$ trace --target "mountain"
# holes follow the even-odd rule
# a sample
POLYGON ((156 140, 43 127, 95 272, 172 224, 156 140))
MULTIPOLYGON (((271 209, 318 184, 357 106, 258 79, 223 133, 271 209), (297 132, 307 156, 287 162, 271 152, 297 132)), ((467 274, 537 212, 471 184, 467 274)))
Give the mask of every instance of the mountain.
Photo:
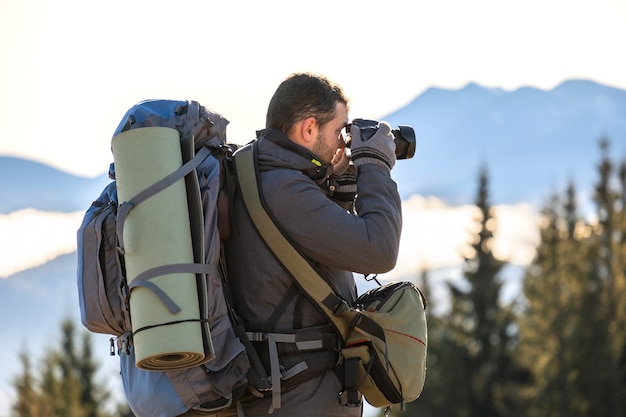
MULTIPOLYGON (((23 369, 19 361, 20 351, 28 352, 32 365, 36 370, 48 349, 60 347, 61 321, 68 318, 80 323, 76 282, 76 253, 61 256, 39 267, 20 272, 0 281, 0 315, 2 322, 0 329, 0 355, 3 359, 0 369, 0 416, 8 415, 9 400, 14 398, 14 393, 10 390, 11 382, 23 369)), ((108 383, 115 397, 120 397, 122 393, 119 378, 118 359, 109 356, 109 335, 92 335, 94 356, 100 367, 99 378, 108 383)), ((78 330, 82 332, 84 328, 79 324, 78 330)))
POLYGON ((58 342, 54 338, 60 336, 60 325, 63 318, 80 319, 77 308, 78 302, 75 273, 76 269, 76 253, 69 255, 63 255, 47 263, 43 266, 19 272, 5 279, 0 279, 0 315, 3 319, 3 324, 0 328, 0 336, 5 342, 0 345, 0 355, 7 359, 6 364, 16 365, 17 354, 16 347, 23 346, 31 353, 41 354, 41 348, 45 345, 58 342))
POLYGON ((384 118, 393 125, 413 125, 417 139, 416 153, 414 159, 398 162, 393 172, 404 198, 414 194, 438 196, 451 204, 471 203, 475 192, 479 167, 484 164, 489 169, 491 197, 494 204, 511 204, 527 202, 537 206, 543 203, 550 192, 563 192, 565 183, 572 180, 583 193, 588 192, 597 177, 595 167, 600 157, 598 142, 601 137, 609 138, 612 154, 620 158, 626 155, 626 91, 583 80, 570 80, 549 91, 527 87, 509 92, 499 89, 485 88, 472 83, 459 90, 431 88, 400 109, 384 118))
POLYGON ((44 211, 72 212, 86 209, 104 186, 109 182, 108 175, 104 174, 93 179, 72 175, 43 164, 25 159, 13 157, 0 156, 0 196, 0 214, 4 214, 24 208, 32 208, 44 211))

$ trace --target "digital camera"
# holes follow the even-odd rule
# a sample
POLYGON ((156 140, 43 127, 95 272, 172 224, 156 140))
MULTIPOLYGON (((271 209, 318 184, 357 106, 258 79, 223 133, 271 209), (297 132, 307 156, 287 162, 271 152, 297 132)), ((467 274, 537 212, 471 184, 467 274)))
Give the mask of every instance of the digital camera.
MULTIPOLYGON (((415 152, 415 133, 412 127, 407 125, 399 125, 398 127, 391 130, 394 137, 396 159, 409 159, 413 157, 415 152)), ((379 122, 374 120, 362 119, 354 119, 351 124, 346 125, 346 133, 350 136, 351 126, 353 124, 359 128, 362 140, 365 141, 369 140, 379 128, 379 122)))

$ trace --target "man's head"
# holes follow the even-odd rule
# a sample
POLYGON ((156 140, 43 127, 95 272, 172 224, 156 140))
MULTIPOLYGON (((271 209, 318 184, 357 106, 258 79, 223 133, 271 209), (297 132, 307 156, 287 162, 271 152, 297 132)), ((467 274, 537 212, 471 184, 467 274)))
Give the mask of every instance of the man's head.
POLYGON ((279 130, 293 141, 307 148, 323 159, 325 163, 329 163, 337 149, 344 146, 340 131, 348 122, 348 100, 340 86, 321 76, 308 73, 297 73, 290 76, 280 84, 269 104, 266 120, 266 127, 279 130))

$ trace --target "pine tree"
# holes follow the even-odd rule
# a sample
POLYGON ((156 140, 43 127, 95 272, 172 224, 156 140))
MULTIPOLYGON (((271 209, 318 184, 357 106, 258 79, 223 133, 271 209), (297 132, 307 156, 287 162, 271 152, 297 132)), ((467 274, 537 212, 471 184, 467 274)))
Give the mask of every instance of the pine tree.
POLYGON ((607 347, 606 360, 602 363, 606 367, 607 387, 603 392, 602 401, 607 408, 606 416, 618 416, 622 415, 626 400, 623 399, 626 394, 626 373, 624 367, 624 350, 626 346, 626 338, 624 329, 626 324, 626 313, 625 309, 626 283, 625 273, 626 263, 626 230, 625 226, 626 218, 625 211, 626 191, 626 169, 623 165, 617 170, 609 155, 610 144, 608 138, 601 138, 600 142, 601 160, 598 169, 600 179, 596 186, 594 197, 597 207, 599 230, 599 248, 596 265, 602 287, 602 299, 599 307, 600 321, 604 327, 599 341, 607 347))
POLYGON ((525 394, 532 405, 528 416, 566 416, 570 417, 594 415, 619 416, 623 414, 626 378, 624 367, 626 361, 624 356, 626 315, 625 305, 626 229, 625 217, 626 187, 626 165, 616 169, 609 156, 609 142, 605 139, 600 141, 601 159, 598 168, 599 177, 594 194, 597 211, 593 222, 584 219, 577 212, 575 187, 570 183, 563 203, 556 195, 544 210, 545 223, 541 231, 541 241, 536 259, 527 270, 524 282, 524 292, 527 303, 525 314, 520 323, 522 339, 519 356, 526 360, 535 378, 535 386, 525 394))
POLYGON ((79 355, 76 344, 75 326, 72 320, 65 320, 62 324, 62 335, 61 350, 56 353, 56 366, 59 370, 60 377, 57 381, 62 400, 58 410, 58 415, 63 415, 67 417, 83 417, 83 411, 81 401, 81 380, 79 374, 79 355))
MULTIPOLYGON (((82 335, 82 346, 78 346, 75 324, 69 319, 62 323, 62 332, 60 346, 56 349, 50 347, 37 367, 39 373, 34 373, 30 358, 26 351, 21 352, 20 357, 23 367, 22 373, 13 382, 17 397, 12 405, 12 417, 108 417, 113 416, 104 409, 108 403, 109 391, 96 381, 97 366, 92 355, 90 334, 86 333, 82 335)), ((127 417, 131 415, 126 405, 110 404, 117 409, 114 415, 127 417)))
POLYGON ((583 373, 586 362, 583 357, 590 355, 593 348, 588 342, 594 329, 589 324, 589 317, 585 317, 599 300, 592 284, 594 275, 591 260, 596 252, 591 226, 583 222, 576 213, 576 196, 574 184, 570 184, 565 204, 558 196, 554 195, 543 211, 544 224, 541 229, 541 239, 536 258, 525 274, 523 287, 526 303, 525 313, 520 321, 521 342, 518 354, 532 371, 535 383, 533 387, 525 392, 529 405, 528 416, 585 416, 591 407, 591 402, 583 389, 587 376, 583 373))
POLYGON ((110 398, 110 394, 107 390, 103 389, 101 385, 96 383, 97 365, 93 359, 92 340, 88 333, 84 333, 82 339, 82 354, 76 364, 77 375, 81 382, 80 402, 85 413, 85 417, 100 417, 101 413, 99 404, 105 403, 110 398))
POLYGON ((464 266, 464 275, 470 287, 466 292, 458 289, 454 292, 453 317, 456 315, 466 340, 469 367, 468 384, 470 391, 470 416, 481 417, 519 415, 520 405, 517 400, 516 385, 524 383, 524 371, 520 369, 513 358, 512 351, 516 338, 514 323, 513 305, 504 306, 500 297, 502 286, 500 275, 506 262, 495 257, 492 246, 497 220, 493 215, 489 197, 488 186, 489 178, 487 168, 483 167, 479 173, 479 183, 476 204, 480 214, 477 219, 478 231, 472 244, 474 256, 466 259, 464 266))
POLYGON ((15 378, 13 383, 17 394, 17 400, 12 407, 12 412, 14 416, 25 417, 42 417, 46 415, 41 408, 39 393, 35 390, 36 381, 32 370, 32 366, 28 352, 25 349, 20 353, 19 358, 23 368, 22 374, 15 378))
POLYGON ((405 415, 449 417, 475 417, 520 416, 521 405, 518 399, 518 386, 527 382, 527 372, 518 366, 513 356, 516 338, 512 305, 504 306, 500 300, 501 284, 499 275, 506 262, 495 258, 492 249, 493 239, 496 229, 488 194, 488 173, 486 167, 479 171, 479 182, 476 204, 479 213, 476 219, 477 229, 471 244, 473 254, 465 260, 463 271, 465 282, 460 285, 449 284, 451 305, 449 315, 429 316, 429 339, 428 368, 425 388, 421 398, 408 406, 405 415))

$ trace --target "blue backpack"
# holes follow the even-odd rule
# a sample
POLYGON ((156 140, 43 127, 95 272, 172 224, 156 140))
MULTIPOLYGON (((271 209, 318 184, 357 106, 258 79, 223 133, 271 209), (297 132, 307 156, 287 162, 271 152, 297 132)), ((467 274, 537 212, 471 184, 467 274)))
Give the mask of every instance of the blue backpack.
MULTIPOLYGON (((185 413, 188 409, 216 410, 230 406, 247 390, 250 365, 246 347, 235 331, 233 312, 226 300, 222 271, 220 267, 220 230, 224 233, 228 227, 218 227, 218 202, 224 181, 225 164, 232 150, 226 143, 226 119, 193 101, 153 100, 139 103, 127 111, 113 137, 130 130, 151 127, 164 127, 175 129, 180 135, 183 164, 180 169, 133 198, 130 205, 119 202, 115 179, 115 168, 112 163, 109 175, 113 180, 87 210, 77 234, 77 253, 78 257, 77 280, 82 324, 90 331, 111 335, 111 354, 119 353, 123 385, 130 407, 137 416, 170 417, 185 413), (199 315, 202 326, 207 362, 184 369, 161 371, 140 369, 136 364, 130 303, 131 294, 139 286, 150 287, 153 276, 168 272, 158 268, 140 284, 127 280, 123 237, 124 223, 134 209, 175 182, 183 180, 186 184, 192 235, 194 243, 194 263, 182 267, 196 276, 200 307, 199 315)), ((166 304, 173 301, 165 294, 159 294, 158 288, 154 288, 155 295, 166 304)))

